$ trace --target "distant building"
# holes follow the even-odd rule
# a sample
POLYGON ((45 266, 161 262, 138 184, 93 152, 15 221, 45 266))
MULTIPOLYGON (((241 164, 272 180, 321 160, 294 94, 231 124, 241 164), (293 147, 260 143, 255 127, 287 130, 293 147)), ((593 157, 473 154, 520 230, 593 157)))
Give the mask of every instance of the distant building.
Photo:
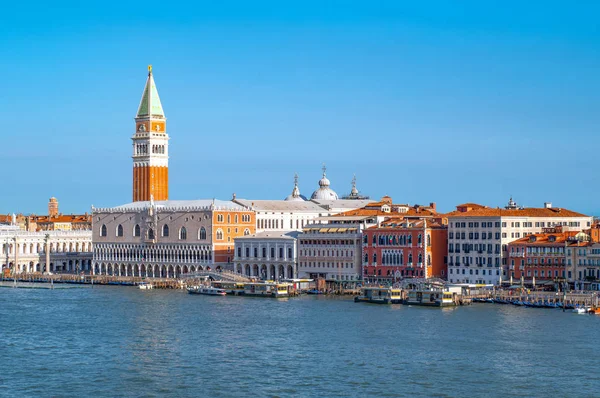
POLYGON ((328 215, 331 213, 317 204, 309 201, 265 200, 256 200, 240 199, 234 198, 233 202, 237 204, 251 209, 256 212, 256 231, 260 233, 266 231, 288 231, 292 230, 301 231, 308 222, 319 217, 328 215))
POLYGON ((297 243, 298 231, 268 231, 235 238, 235 247, 234 268, 235 272, 250 277, 254 277, 266 280, 292 279, 297 277, 297 243))
POLYGON ((132 138, 133 144, 133 201, 167 201, 169 196, 168 181, 168 164, 169 154, 168 145, 169 137, 166 131, 166 119, 158 93, 152 72, 153 67, 149 66, 147 79, 135 119, 135 132, 132 138))
POLYGON ((424 212, 419 215, 412 212, 405 216, 398 216, 385 220, 378 226, 370 227, 363 231, 363 275, 366 280, 392 282, 400 278, 411 277, 427 278, 436 277, 445 279, 447 275, 447 226, 442 218, 438 217, 433 213, 424 212))
POLYGON ((571 253, 581 246, 588 246, 589 236, 581 232, 564 230, 562 226, 542 228, 541 233, 534 233, 525 237, 510 242, 507 247, 508 259, 508 279, 523 280, 531 284, 535 277, 538 284, 561 279, 573 282, 577 277, 575 267, 576 261, 572 258, 571 253))
POLYGON ((93 209, 94 274, 159 277, 175 277, 181 274, 200 270, 233 268, 234 248, 234 238, 255 233, 255 214, 252 210, 229 201, 211 200, 185 200, 181 201, 135 202, 111 208, 103 208, 93 209))
POLYGON ((510 275, 508 267, 508 244, 513 241, 535 233, 541 233, 543 228, 558 226, 568 227, 579 231, 591 227, 592 217, 566 209, 552 207, 551 203, 545 203, 543 208, 524 208, 517 205, 511 198, 508 204, 504 209, 498 208, 491 208, 477 204, 469 203, 458 205, 455 211, 445 215, 448 219, 448 278, 450 282, 493 284, 498 284, 501 278, 506 280, 510 275))
POLYGON ((330 216, 320 218, 306 226, 298 238, 298 274, 299 278, 323 279, 327 281, 342 282, 356 282, 362 280, 362 233, 365 228, 376 224, 376 218, 369 216, 330 216))
POLYGON ((39 273, 43 272, 64 273, 88 272, 91 270, 92 250, 91 230, 65 231, 41 231, 35 232, 22 230, 17 226, 1 226, 0 231, 0 243, 2 247, 1 260, 3 269, 10 269, 18 273, 39 273))

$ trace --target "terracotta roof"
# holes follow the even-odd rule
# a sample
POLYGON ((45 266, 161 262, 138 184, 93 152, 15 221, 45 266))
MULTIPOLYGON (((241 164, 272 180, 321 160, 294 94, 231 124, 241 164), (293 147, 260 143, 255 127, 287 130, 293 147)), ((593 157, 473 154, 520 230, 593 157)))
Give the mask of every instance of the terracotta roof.
POLYGON ((466 203, 458 205, 455 207, 470 207, 481 208, 485 208, 486 206, 475 203, 466 203))
POLYGON ((505 217, 589 217, 589 216, 566 209, 556 208, 524 208, 520 209, 480 208, 464 212, 454 211, 444 215, 449 218, 456 217, 496 217, 500 216, 505 217))
MULTIPOLYGON (((415 219, 393 218, 385 220, 379 227, 375 226, 368 229, 395 229, 418 228, 424 228, 424 219, 415 219), (409 227, 401 225, 407 222, 412 225, 409 227)), ((443 225, 435 221, 427 220, 427 227, 435 228, 439 228, 443 227, 443 225)))
MULTIPOLYGON (((421 208, 417 211, 414 207, 409 207, 407 212, 400 213, 392 211, 390 212, 385 212, 379 209, 373 209, 363 208, 340 213, 333 216, 371 216, 394 217, 416 216, 427 217, 439 216, 438 214, 426 208, 421 208)), ((393 207, 397 205, 392 205, 393 207)))
POLYGON ((39 224, 44 223, 87 223, 91 222, 91 215, 60 215, 56 216, 33 216, 31 220, 39 224))
POLYGON ((582 243, 586 245, 593 242, 582 241, 578 241, 574 239, 576 235, 583 233, 579 231, 565 231, 567 232, 547 233, 542 233, 532 234, 509 243, 508 246, 518 245, 521 246, 564 246, 565 242, 570 246, 578 246, 582 243), (554 236, 555 241, 550 241, 550 237, 554 236), (536 241, 531 241, 533 236, 536 241))

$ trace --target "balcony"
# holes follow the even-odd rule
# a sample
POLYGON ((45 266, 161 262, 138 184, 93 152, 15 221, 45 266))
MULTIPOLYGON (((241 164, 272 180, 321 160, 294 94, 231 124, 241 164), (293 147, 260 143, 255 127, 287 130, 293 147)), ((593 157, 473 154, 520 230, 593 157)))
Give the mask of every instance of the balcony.
POLYGON ((521 252, 519 253, 515 253, 511 252, 510 254, 509 252, 509 257, 525 258, 523 257, 525 257, 525 253, 521 252))

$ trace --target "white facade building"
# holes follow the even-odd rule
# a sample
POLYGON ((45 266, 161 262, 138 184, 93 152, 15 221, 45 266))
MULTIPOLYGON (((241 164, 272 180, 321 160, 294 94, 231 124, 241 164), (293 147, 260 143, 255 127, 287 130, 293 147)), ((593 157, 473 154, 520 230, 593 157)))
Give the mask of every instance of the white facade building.
POLYGON ((234 269, 236 273, 242 274, 248 277, 254 277, 266 280, 292 279, 297 277, 297 237, 300 232, 294 231, 270 231, 266 232, 262 232, 252 235, 235 238, 235 246, 234 269))
POLYGON ((265 200, 233 199, 233 201, 242 206, 250 208, 256 212, 256 230, 258 233, 266 231, 288 231, 292 230, 301 231, 305 225, 316 218, 331 214, 326 210, 313 202, 307 201, 265 200))
POLYGON ((515 240, 536 233, 542 232, 542 228, 560 225, 580 230, 591 226, 592 218, 588 216, 565 209, 553 208, 549 202, 542 208, 523 208, 516 205, 511 199, 504 209, 487 207, 476 204, 465 204, 457 206, 457 210, 446 215, 448 219, 448 280, 452 283, 467 283, 498 284, 501 279, 506 280, 508 273, 508 260, 507 244, 515 240))
POLYGON ((13 269, 16 273, 55 272, 78 273, 91 270, 92 250, 92 231, 88 230, 64 231, 47 231, 31 232, 22 230, 15 226, 1 226, 0 231, 0 242, 2 246, 2 269, 13 269))
POLYGON ((93 239, 94 245, 93 270, 97 274, 124 276, 159 277, 178 277, 179 275, 198 271, 231 268, 233 264, 234 239, 240 236, 249 235, 255 232, 255 220, 253 211, 230 201, 223 201, 213 200, 154 201, 136 202, 111 208, 93 209, 93 239))
POLYGON ((359 281, 362 277, 362 230, 372 225, 373 217, 360 216, 356 217, 342 217, 326 217, 319 219, 313 224, 307 225, 298 238, 298 278, 324 279, 330 281, 359 281))

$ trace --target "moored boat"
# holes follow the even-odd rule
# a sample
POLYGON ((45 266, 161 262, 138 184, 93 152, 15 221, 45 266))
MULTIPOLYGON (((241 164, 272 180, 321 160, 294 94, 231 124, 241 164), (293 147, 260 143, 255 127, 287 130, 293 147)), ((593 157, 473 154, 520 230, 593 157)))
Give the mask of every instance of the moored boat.
POLYGON ((256 283, 245 283, 243 295, 259 297, 271 297, 276 298, 289 297, 289 292, 292 286, 291 284, 287 283, 265 282, 260 282, 256 283))
POLYGON ((144 290, 148 290, 153 289, 153 285, 150 283, 144 282, 142 282, 138 284, 138 288, 144 290))
POLYGON ((456 304, 455 295, 457 294, 448 291, 436 290, 412 290, 408 292, 408 295, 403 304, 412 305, 429 306, 438 307, 455 306, 456 304))
POLYGON ((402 294, 402 289, 397 288, 385 287, 362 287, 361 290, 361 295, 354 298, 354 302, 363 302, 381 304, 401 304, 403 299, 402 294))
POLYGON ((201 286, 196 286, 188 287, 187 290, 189 294, 209 295, 216 296, 225 296, 227 292, 223 289, 210 286, 205 286, 199 285, 201 286))

